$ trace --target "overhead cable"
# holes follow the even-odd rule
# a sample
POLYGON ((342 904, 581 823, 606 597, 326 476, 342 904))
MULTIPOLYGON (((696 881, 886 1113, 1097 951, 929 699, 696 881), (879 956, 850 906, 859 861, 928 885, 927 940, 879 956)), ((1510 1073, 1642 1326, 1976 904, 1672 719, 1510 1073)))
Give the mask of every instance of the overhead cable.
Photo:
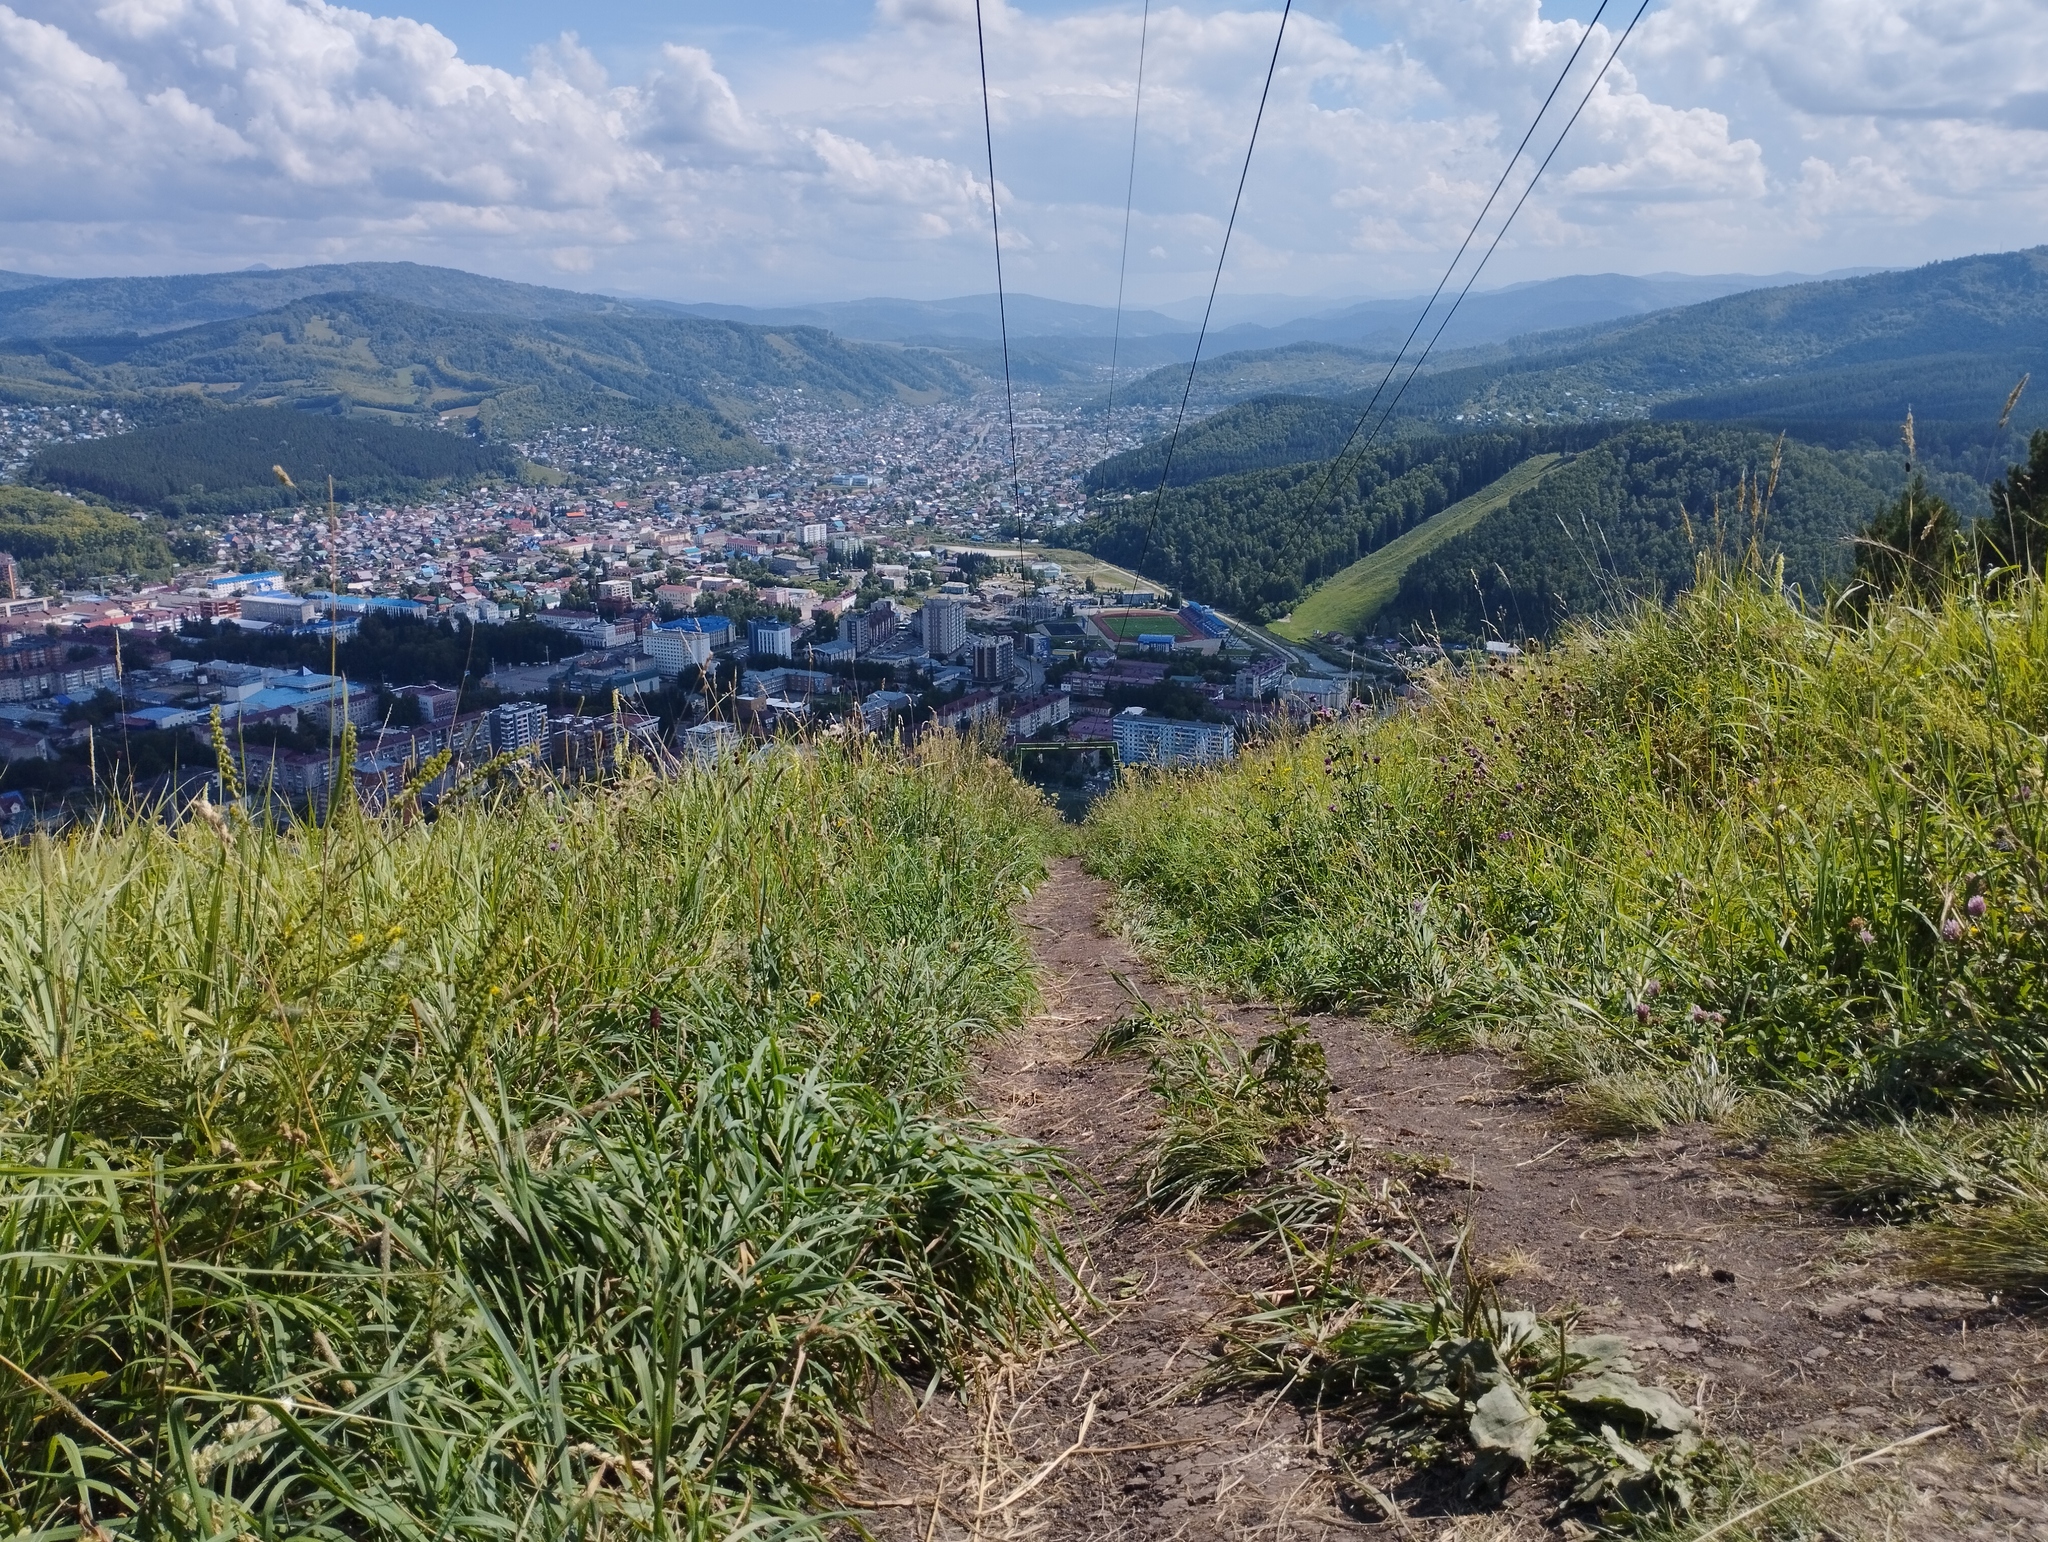
MULTIPOLYGON (((1423 349, 1368 435, 1363 448, 1369 448, 1391 417, 1408 388, 1484 269, 1523 206, 1535 189, 1545 171, 1586 106, 1594 92, 1648 8, 1651 0, 1641 0, 1639 7, 1606 59, 1595 73, 1586 90, 1527 185, 1523 190, 1451 305, 1446 311, 1423 349)), ((1329 470, 1311 505, 1318 504, 1327 493, 1360 430, 1364 425, 1387 382, 1399 367, 1402 356, 1398 355, 1350 433, 1344 447, 1333 459, 1329 470)), ((1511 171, 1569 71, 1580 50, 1575 47, 1573 54, 1538 114, 1509 165, 1511 171)), ((1445 275, 1445 283, 1473 237, 1469 234, 1445 275)), ((1593 25, 1598 21, 1600 12, 1596 11, 1593 22, 1589 22, 1580 40, 1580 48, 1591 34, 1593 25)), ((1430 311, 1427 305, 1409 339, 1410 343, 1430 311)), ((1444 285, 1441 281, 1436 292, 1440 294, 1444 285)), ((1430 304, 1434 305, 1437 296, 1433 295, 1430 304)), ((1605 8, 1606 0, 1602 0, 1601 11, 1605 8)), ((1474 234, 1480 222, 1475 221, 1474 234)), ((1494 189, 1497 196, 1500 184, 1494 189)), ((1486 211, 1482 208, 1481 221, 1486 211)), ((1507 179, 1504 171, 1502 183, 1507 179)), ((1488 206, 1494 201, 1490 196, 1488 206)))
POLYGON ((1170 437, 1159 484, 1154 496, 1152 513, 1138 560, 1141 565, 1148 554, 1190 395, 1237 216, 1291 10, 1292 0, 1286 0, 1281 17, 1232 205, 1195 348, 1170 437))
POLYGON ((1145 0, 1142 15, 1127 184, 1126 210, 1124 218, 1109 378, 1109 390, 1106 414, 1113 414, 1120 341, 1121 313, 1124 301, 1128 251, 1134 201, 1135 176, 1144 78, 1144 70, 1149 27, 1149 0, 1145 0))
POLYGON ((1010 477, 1012 488, 1012 503, 1021 527, 1024 516, 1019 488, 1017 444, 1010 359, 1007 338, 1006 300, 1003 275, 996 179, 993 157, 992 127, 981 0, 974 0, 990 195, 992 231, 994 242, 998 305, 1010 454, 1010 477))

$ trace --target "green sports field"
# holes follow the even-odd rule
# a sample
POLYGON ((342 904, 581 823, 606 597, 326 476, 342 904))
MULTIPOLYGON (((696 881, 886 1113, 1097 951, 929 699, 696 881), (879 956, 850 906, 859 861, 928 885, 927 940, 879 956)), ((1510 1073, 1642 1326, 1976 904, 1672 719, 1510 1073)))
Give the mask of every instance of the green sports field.
POLYGON ((1121 641, 1134 641, 1142 634, 1170 635, 1176 638, 1192 635, 1192 630, 1172 612, 1147 610, 1143 611, 1120 611, 1101 613, 1093 618, 1095 626, 1106 635, 1121 641))

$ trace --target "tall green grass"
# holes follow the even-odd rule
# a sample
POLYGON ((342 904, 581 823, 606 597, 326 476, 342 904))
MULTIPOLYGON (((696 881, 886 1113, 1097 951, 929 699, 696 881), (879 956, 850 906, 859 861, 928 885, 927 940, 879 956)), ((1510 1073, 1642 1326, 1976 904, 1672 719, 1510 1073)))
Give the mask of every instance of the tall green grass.
POLYGON ((1439 1039, 1512 1045, 1541 1079, 1570 1089, 1578 1118, 1614 1131, 1755 1110, 1818 1125, 2035 1107, 2048 1098, 2048 932, 2042 791, 2048 772, 2048 603, 2038 582, 1955 596, 1939 611, 1885 603, 1853 623, 1812 614, 1755 570, 1703 579, 1674 605, 1578 632, 1547 653, 1431 681, 1424 704, 1383 721, 1330 727, 1252 751, 1232 767, 1198 776, 1134 774, 1094 810, 1089 830, 1093 866, 1117 882, 1131 922, 1158 957, 1188 977, 1309 1006, 1376 1010, 1439 1039))
POLYGON ((579 795, 549 788, 444 811, 431 823, 341 813, 323 828, 276 829, 235 816, 164 826, 118 821, 0 855, 0 1532, 30 1536, 735 1536, 820 1528, 847 1417, 879 1377, 930 1378, 1034 1331, 1056 1309, 1047 1156, 979 1125, 961 1100, 971 1045, 1017 1020, 1031 998, 1029 960, 1009 908, 1041 875, 1050 826, 1035 799, 986 756, 958 746, 907 761, 850 751, 788 752, 662 782, 645 773, 579 795))

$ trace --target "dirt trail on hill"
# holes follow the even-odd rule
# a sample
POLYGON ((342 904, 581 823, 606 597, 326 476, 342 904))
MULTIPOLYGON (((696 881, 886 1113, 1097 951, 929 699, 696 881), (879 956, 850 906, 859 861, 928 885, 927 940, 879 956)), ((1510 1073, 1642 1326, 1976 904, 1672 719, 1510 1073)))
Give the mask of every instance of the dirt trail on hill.
MULTIPOLYGON (((1628 1145, 1577 1137, 1492 1054, 1423 1054, 1397 1035, 1353 1019, 1314 1017, 1333 1080, 1332 1108, 1367 1167, 1410 1185, 1409 1208, 1433 1240, 1445 1245, 1467 1221, 1510 1296, 1539 1309, 1582 1306, 1582 1322, 1628 1337, 1640 1371, 1698 1409, 1710 1434, 1745 1440, 1763 1463, 1806 1472, 1940 1424, 1951 1432, 1824 1487, 1822 1534, 1841 1539, 2048 1538, 2048 1335, 2038 1320, 1893 1275, 1882 1240, 1789 1202, 1754 1155, 1699 1127, 1628 1145)), ((1390 1467, 1368 1476, 1377 1493, 1337 1481, 1332 1431, 1268 1395, 1194 1396, 1189 1383, 1208 1359, 1221 1315, 1273 1276, 1271 1259, 1241 1258, 1212 1234, 1225 1208, 1179 1224, 1131 1209, 1131 1175, 1159 1118, 1141 1059, 1086 1059, 1090 1044, 1129 1007, 1119 974, 1155 1003, 1175 998, 1109 928, 1110 889, 1065 860, 1023 908, 1041 970, 1044 1011, 985 1057, 976 1086, 982 1106, 1008 1131, 1061 1148, 1078 1174, 1067 1238, 1096 1303, 1077 1312, 1084 1332, 1034 1362, 992 1367, 972 1394, 884 1408, 860 1451, 863 1480, 852 1506, 870 1532, 887 1539, 1390 1538, 1497 1542, 1590 1534, 1550 1515, 1554 1496, 1525 1481, 1502 1509, 1475 1509, 1450 1490, 1390 1467)), ((1216 1018, 1247 1039, 1281 1020, 1271 1009, 1212 1004, 1216 1018)))

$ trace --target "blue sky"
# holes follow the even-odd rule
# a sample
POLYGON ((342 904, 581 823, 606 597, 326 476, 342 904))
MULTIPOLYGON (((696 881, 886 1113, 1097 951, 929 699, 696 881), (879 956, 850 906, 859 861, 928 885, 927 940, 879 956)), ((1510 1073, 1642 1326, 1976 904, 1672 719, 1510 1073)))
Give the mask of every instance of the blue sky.
MULTIPOLYGON (((574 5, 558 0, 395 0, 364 6, 276 0, 0 0, 0 173, 10 190, 0 267, 58 273, 186 271, 321 260, 406 259, 626 293, 764 303, 885 293, 929 298, 991 287, 972 0, 776 0, 574 5)), ((1901 264, 2038 243, 2048 220, 2048 8, 2033 0, 1657 0, 1502 247, 1487 285, 1575 272, 1769 272, 1901 264)), ((1591 0, 1309 0, 1293 13, 1224 292, 1336 296, 1411 293, 1432 284, 1595 8, 1591 0)), ((1139 3, 986 3, 1007 263, 1017 288, 1101 303, 1115 292, 1139 3)), ((1153 8, 1131 259, 1132 299, 1163 304, 1206 287, 1278 7, 1190 0, 1153 8)), ((1588 43, 1566 100, 1576 100, 1632 5, 1616 5, 1588 43)))

